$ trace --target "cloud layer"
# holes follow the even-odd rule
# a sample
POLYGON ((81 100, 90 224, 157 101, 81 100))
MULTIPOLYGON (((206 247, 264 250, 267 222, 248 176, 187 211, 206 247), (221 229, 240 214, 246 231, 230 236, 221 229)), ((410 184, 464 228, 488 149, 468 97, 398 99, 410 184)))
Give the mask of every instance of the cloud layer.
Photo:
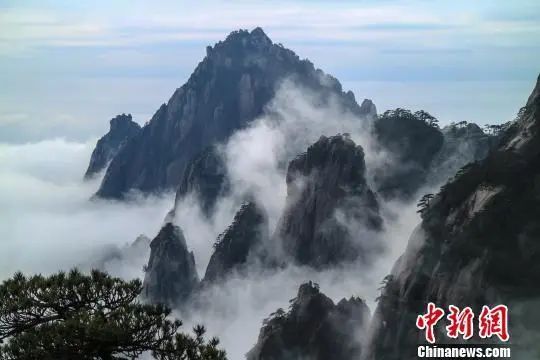
POLYGON ((79 143, 71 143, 61 139, 17 145, 0 144, 0 202, 1 206, 0 227, 0 280, 10 276, 16 271, 49 273, 81 264, 102 250, 104 245, 115 244, 120 246, 133 242, 139 234, 144 233, 150 236, 155 234, 172 202, 169 197, 142 200, 138 206, 110 203, 89 203, 89 198, 96 189, 97 183, 82 183, 82 176, 95 142, 79 143))
MULTIPOLYGON (((151 238, 156 235, 174 201, 174 194, 139 199, 133 203, 93 202, 87 201, 98 187, 98 182, 81 182, 95 139, 81 144, 57 139, 17 145, 0 144, 0 201, 2 212, 0 219, 0 279, 4 279, 16 271, 49 273, 81 264, 87 265, 109 254, 111 250, 132 242, 141 232, 151 238)), ((370 120, 355 117, 340 107, 334 98, 322 107, 316 95, 286 80, 268 108, 269 114, 253 122, 251 126, 237 133, 221 148, 232 184, 232 195, 220 200, 211 219, 204 218, 195 197, 191 195, 180 201, 176 210, 175 222, 182 227, 190 250, 194 251, 199 276, 203 276, 217 236, 229 225, 242 199, 247 195, 252 196, 270 214, 270 227, 275 228, 286 202, 285 166, 290 158, 302 152, 322 135, 332 136, 338 133, 349 133, 352 139, 364 149, 368 172, 390 156, 377 152, 369 134, 370 120)), ((364 298, 373 312, 380 282, 404 249, 411 231, 419 222, 414 203, 382 202, 381 214, 385 222, 385 229, 380 240, 388 250, 369 268, 357 266, 321 272, 295 267, 273 274, 251 275, 246 278, 232 277, 224 284, 210 288, 205 295, 209 301, 208 307, 178 314, 185 321, 186 329, 197 323, 206 324, 210 334, 219 336, 231 359, 240 359, 255 344, 263 319, 279 308, 287 308, 289 299, 294 297, 300 284, 308 280, 319 282, 322 291, 335 301, 354 295, 364 298)), ((147 248, 141 252, 124 251, 124 259, 110 259, 104 267, 113 274, 127 278, 142 277, 142 267, 150 254, 147 248)), ((351 224, 351 231, 363 242, 357 224, 351 224)))
MULTIPOLYGON (((324 106, 320 106, 316 95, 286 80, 267 110, 272 116, 265 116, 257 120, 248 128, 238 132, 225 144, 221 146, 232 184, 232 194, 218 202, 217 210, 209 221, 203 218, 193 196, 189 196, 178 205, 175 222, 183 228, 190 250, 194 251, 199 273, 202 277, 216 236, 229 224, 242 198, 249 195, 269 213, 271 232, 275 229, 286 202, 287 192, 285 176, 287 160, 302 152, 322 135, 331 136, 340 133, 349 133, 352 139, 364 148, 368 169, 377 167, 383 157, 387 160, 389 154, 376 153, 369 133, 371 120, 355 117, 341 108, 334 99, 324 106)), ((410 233, 419 220, 414 203, 384 202, 382 206, 382 215, 385 221, 385 231, 379 240, 385 245, 387 251, 375 260, 371 268, 359 265, 340 269, 318 272, 306 268, 290 267, 283 271, 261 275, 257 271, 246 277, 231 276, 227 282, 211 288, 202 296, 208 300, 208 307, 191 309, 179 314, 188 328, 197 323, 207 324, 210 334, 221 339, 231 358, 240 359, 256 342, 262 321, 277 309, 288 307, 288 300, 295 297, 300 284, 309 280, 319 283, 322 291, 336 301, 353 295, 363 297, 373 311, 381 280, 389 273, 394 262, 404 249, 410 233)), ((357 242, 365 241, 363 228, 358 228, 359 224, 349 224, 357 242)), ((275 237, 269 245, 279 247, 275 237)))

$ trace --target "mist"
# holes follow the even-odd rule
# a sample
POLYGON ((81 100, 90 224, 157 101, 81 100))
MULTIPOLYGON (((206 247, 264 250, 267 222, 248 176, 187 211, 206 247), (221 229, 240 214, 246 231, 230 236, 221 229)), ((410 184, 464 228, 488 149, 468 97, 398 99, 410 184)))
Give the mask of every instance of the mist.
MULTIPOLYGON (((89 202, 90 197, 97 189, 100 179, 83 183, 82 178, 95 143, 95 139, 82 143, 68 142, 61 138, 33 143, 21 144, 0 144, 0 246, 0 279, 6 279, 18 270, 27 273, 49 273, 70 268, 84 263, 102 253, 107 246, 120 246, 132 242, 142 233, 153 236, 159 228, 166 212, 172 205, 171 197, 142 198, 134 204, 107 202, 89 202)), ((131 277, 142 277, 142 266, 139 272, 125 275, 131 277)))
MULTIPOLYGON (((174 193, 165 193, 158 197, 138 197, 133 202, 88 201, 99 186, 101 178, 86 182, 81 181, 96 139, 81 143, 56 139, 19 145, 0 144, 0 200, 2 215, 0 219, 0 278, 5 279, 20 270, 26 273, 49 273, 77 266, 87 269, 97 263, 113 275, 129 279, 143 277, 142 267, 148 260, 149 248, 130 252, 128 247, 141 233, 152 239, 158 232, 174 203, 174 193), (121 256, 111 256, 116 250, 121 256)), ((268 107, 267 115, 256 120, 247 128, 234 134, 227 143, 220 144, 221 155, 225 160, 231 185, 231 194, 219 200, 210 219, 204 216, 195 194, 188 195, 177 203, 174 221, 184 232, 189 250, 194 252, 199 277, 203 277, 217 237, 231 222, 242 201, 248 196, 266 210, 272 233, 276 228, 287 200, 286 165, 291 158, 303 152, 322 135, 330 136, 347 132, 353 141, 364 148, 368 181, 373 168, 392 161, 390 155, 377 150, 370 133, 372 119, 356 117, 344 110, 334 98, 322 106, 317 96, 289 81, 285 81, 268 107)), ((288 309, 289 300, 295 297, 301 283, 311 280, 319 284, 321 291, 336 302, 345 297, 358 296, 365 300, 373 313, 381 282, 405 248, 412 230, 420 222, 415 203, 385 202, 379 199, 385 230, 379 238, 386 250, 369 268, 360 265, 319 272, 306 268, 292 266, 281 272, 261 274, 255 271, 246 277, 231 276, 222 284, 209 288, 205 294, 209 306, 202 308, 189 308, 175 314, 184 321, 184 332, 196 324, 205 324, 210 336, 218 336, 230 359, 241 359, 256 342, 263 320, 279 308, 288 309)), ((352 233, 359 233, 358 224, 350 224, 352 233)))
MULTIPOLYGON (((243 199, 252 199, 268 213, 270 232, 274 232, 286 204, 287 188, 285 181, 286 166, 292 158, 303 152, 322 135, 331 136, 341 133, 348 133, 353 141, 364 148, 368 182, 370 182, 370 169, 393 162, 391 155, 378 150, 370 131, 373 119, 356 117, 340 106, 337 100, 332 98, 322 106, 317 95, 286 80, 280 87, 275 98, 268 106, 266 115, 256 120, 247 128, 234 134, 227 143, 221 144, 219 153, 225 161, 232 190, 227 197, 219 199, 215 210, 210 219, 204 217, 194 195, 188 196, 177 204, 174 222, 183 228, 190 251, 194 251, 199 276, 203 277, 206 266, 213 250, 212 245, 216 238, 231 222, 243 199)), ((184 321, 187 332, 195 324, 205 324, 210 336, 217 336, 226 350, 230 359, 242 359, 247 351, 255 345, 263 320, 279 308, 288 309, 290 299, 296 296, 299 285, 310 280, 319 284, 321 291, 335 302, 356 295, 366 301, 372 313, 375 309, 381 283, 405 248, 411 233, 420 220, 416 210, 416 203, 386 202, 379 198, 381 215, 384 220, 384 230, 377 239, 386 251, 378 256, 369 267, 360 264, 326 271, 316 271, 303 267, 289 266, 286 270, 262 274, 256 269, 246 276, 230 275, 227 280, 206 290, 202 295, 207 306, 188 308, 175 314, 184 321)), ((368 241, 362 237, 361 225, 349 223, 349 228, 359 242, 368 241)), ((270 242, 269 247, 281 245, 270 242)), ((340 212, 336 210, 336 217, 340 217, 340 212)), ((419 193, 428 192, 423 188, 419 193)))

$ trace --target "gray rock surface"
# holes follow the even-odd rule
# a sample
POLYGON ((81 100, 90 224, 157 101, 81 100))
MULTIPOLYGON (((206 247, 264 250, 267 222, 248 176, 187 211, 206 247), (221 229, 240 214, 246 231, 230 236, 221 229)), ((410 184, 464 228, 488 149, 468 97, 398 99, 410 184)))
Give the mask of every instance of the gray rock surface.
POLYGON ((268 236, 269 231, 267 214, 254 202, 247 202, 241 206, 240 210, 236 214, 232 223, 218 238, 214 246, 214 252, 211 257, 203 280, 203 284, 209 284, 224 278, 233 271, 241 273, 244 267, 254 264, 259 259, 258 256, 264 241, 268 236))
POLYGON ((187 195, 192 194, 196 196, 203 212, 207 217, 211 216, 218 197, 227 195, 230 188, 226 165, 216 147, 211 146, 195 156, 189 161, 179 186, 176 192, 174 210, 179 202, 187 195))
POLYGON ((366 183, 364 155, 363 149, 355 144, 347 135, 337 135, 332 137, 322 137, 302 154, 290 162, 287 174, 288 193, 286 207, 273 237, 275 242, 282 242, 285 253, 289 255, 299 264, 320 268, 342 264, 356 260, 369 261, 379 248, 375 233, 382 228, 382 220, 379 214, 379 205, 374 194, 366 183))
POLYGON ((145 270, 143 296, 151 302, 160 303, 173 307, 181 306, 189 297, 198 285, 199 281, 193 253, 188 251, 185 238, 181 229, 169 222, 164 225, 158 234, 152 241, 150 245, 151 250, 149 260, 145 270))
POLYGON ((292 300, 289 311, 280 309, 265 320, 256 345, 247 355, 247 360, 286 360, 299 359, 322 360, 355 360, 360 357, 362 348, 360 343, 369 318, 369 310, 363 299, 352 297, 348 299, 343 299, 336 304, 319 290, 316 284, 310 282, 301 285, 296 298, 292 300))
POLYGON ((110 129, 108 133, 99 139, 92 153, 89 165, 84 176, 85 179, 89 179, 96 175, 105 169, 124 143, 138 134, 141 128, 136 122, 132 121, 132 117, 131 114, 121 114, 110 120, 110 129))

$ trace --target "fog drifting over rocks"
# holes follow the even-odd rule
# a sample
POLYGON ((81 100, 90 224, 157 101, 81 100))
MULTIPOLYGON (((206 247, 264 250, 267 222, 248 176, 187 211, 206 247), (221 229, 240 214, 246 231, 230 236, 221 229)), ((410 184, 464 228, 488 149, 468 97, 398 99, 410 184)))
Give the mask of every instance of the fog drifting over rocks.
MULTIPOLYGON (((56 139, 41 142, 16 145, 0 144, 0 238, 0 278, 5 279, 16 271, 49 273, 98 260, 113 247, 120 247, 132 242, 142 233, 152 238, 157 234, 174 202, 174 194, 170 193, 157 197, 140 197, 129 203, 88 200, 98 187, 101 178, 87 182, 81 181, 96 140, 78 143, 56 139)), ((349 133, 352 140, 364 148, 368 173, 382 161, 391 161, 389 155, 374 151, 373 141, 368 134, 371 123, 346 113, 331 101, 322 108, 316 104, 316 97, 286 81, 269 108, 271 115, 254 121, 250 127, 235 134, 228 143, 221 146, 232 184, 231 196, 219 200, 211 219, 204 218, 195 196, 187 196, 176 208, 175 223, 183 229, 189 250, 194 252, 199 277, 203 276, 217 236, 230 224, 244 195, 250 195, 268 212, 272 232, 284 207, 287 194, 285 179, 286 163, 293 156, 302 152, 322 135, 332 136, 341 133, 349 133)), ((178 314, 184 321, 186 332, 194 324, 201 323, 207 326, 210 335, 218 336, 231 359, 240 359, 255 344, 263 319, 279 308, 287 308, 289 299, 293 298, 302 282, 312 280, 320 284, 321 291, 335 301, 354 295, 364 298, 373 312, 381 281, 390 271, 396 259, 403 251, 413 228, 420 222, 415 203, 385 202, 381 202, 381 214, 385 224, 382 239, 387 249, 371 269, 352 267, 321 272, 295 267, 276 273, 239 278, 234 276, 224 283, 210 288, 206 294, 210 302, 210 308, 178 314)), ((148 258, 147 254, 139 254, 132 259, 111 259, 104 267, 113 274, 126 278, 143 278, 142 267, 148 258)))

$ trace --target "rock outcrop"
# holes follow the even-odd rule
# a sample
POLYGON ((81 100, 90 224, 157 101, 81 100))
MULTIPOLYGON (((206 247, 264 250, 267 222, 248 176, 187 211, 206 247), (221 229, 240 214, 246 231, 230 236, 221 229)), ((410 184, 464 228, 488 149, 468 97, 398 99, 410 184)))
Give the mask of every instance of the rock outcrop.
POLYGON ((379 205, 374 194, 366 183, 364 155, 363 149, 355 144, 347 135, 337 135, 332 137, 322 137, 302 154, 290 162, 286 180, 288 188, 286 208, 277 226, 273 239, 282 243, 285 253, 291 256, 298 264, 321 268, 338 265, 357 260, 368 261, 379 247, 375 234, 382 226, 382 220, 379 214, 379 205))
POLYGON ((387 152, 386 161, 378 166, 374 171, 373 177, 377 192, 386 198, 399 198, 410 199, 425 183, 427 174, 433 159, 443 145, 443 135, 437 127, 429 124, 408 110, 398 109, 392 111, 388 111, 381 115, 374 124, 374 137, 377 141, 381 151, 387 152))
POLYGON ((143 296, 151 302, 160 303, 173 307, 181 306, 198 286, 199 280, 195 264, 194 254, 188 250, 185 238, 181 229, 169 222, 164 225, 158 234, 152 241, 150 245, 151 250, 149 260, 145 270, 143 296))
MULTIPOLYGON (((483 339, 478 336, 478 317, 484 304, 491 307, 501 304, 508 306, 509 331, 511 335, 512 358, 521 359, 537 358, 539 354, 540 324, 537 310, 540 299, 540 192, 540 78, 519 119, 508 131, 500 146, 483 160, 470 164, 461 170, 422 210, 422 222, 412 235, 406 252, 397 262, 388 278, 373 320, 367 359, 404 360, 417 358, 417 345, 426 343, 425 334, 414 326, 417 316, 425 313, 427 302, 433 302, 448 313, 448 306, 471 307, 475 315, 474 335, 467 343, 499 342, 497 337, 483 339)), ((445 326, 449 324, 445 320, 438 322, 435 333, 438 344, 462 342, 462 338, 452 339, 446 336, 445 326)))
POLYGON ((188 164, 176 193, 174 209, 179 201, 189 194, 195 195, 201 207, 201 209, 206 216, 210 216, 212 213, 217 200, 220 196, 224 196, 228 193, 230 186, 225 162, 215 146, 211 146, 192 158, 188 164))
POLYGON ((256 345, 247 355, 247 360, 282 360, 299 359, 322 360, 357 360, 361 355, 361 340, 364 335, 364 330, 368 322, 369 310, 363 299, 357 298, 343 299, 335 305, 332 300, 319 291, 318 286, 310 282, 301 285, 296 298, 291 301, 290 311, 286 312, 281 308, 264 322, 256 345))
POLYGON ((203 280, 203 284, 210 284, 224 278, 234 271, 241 273, 244 267, 263 259, 259 258, 262 245, 269 232, 267 214, 254 202, 247 202, 241 206, 240 210, 236 214, 232 223, 218 238, 214 246, 214 252, 211 257, 203 280))
POLYGON ((343 92, 341 85, 336 79, 315 68, 311 62, 299 58, 294 52, 272 42, 259 27, 250 32, 244 30, 232 32, 225 40, 207 48, 207 54, 184 85, 175 91, 169 101, 161 106, 136 137, 123 146, 111 162, 97 195, 106 198, 121 198, 132 189, 149 192, 170 188, 176 188, 180 185, 189 162, 194 156, 210 146, 227 140, 233 132, 244 127, 263 113, 265 107, 274 96, 278 85, 288 77, 300 85, 319 93, 334 97, 351 113, 364 116, 366 111, 373 112, 374 108, 368 102, 362 109, 350 94, 343 92))
POLYGON ((92 153, 89 165, 84 176, 85 179, 89 179, 96 175, 105 169, 124 143, 138 134, 141 128, 140 125, 133 121, 131 114, 121 114, 110 120, 110 129, 108 133, 98 140, 95 148, 92 153))

